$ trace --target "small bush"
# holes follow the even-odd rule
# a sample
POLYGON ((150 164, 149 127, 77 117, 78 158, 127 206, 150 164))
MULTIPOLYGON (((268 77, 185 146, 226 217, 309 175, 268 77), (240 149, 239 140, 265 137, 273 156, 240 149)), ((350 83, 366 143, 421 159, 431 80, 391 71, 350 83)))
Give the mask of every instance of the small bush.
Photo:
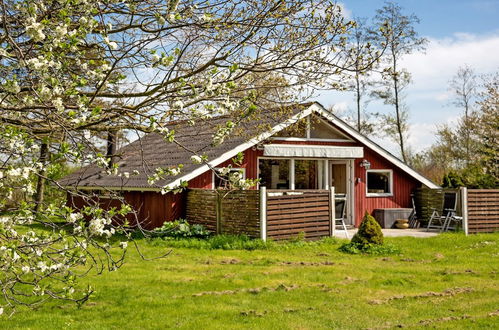
POLYGON ((382 234, 381 228, 377 221, 366 211, 362 222, 357 233, 354 236, 351 241, 351 243, 354 243, 360 246, 377 245, 382 245, 384 241, 383 232, 382 234))
POLYGON ((204 226, 198 224, 190 225, 187 221, 183 219, 178 219, 180 220, 170 221, 164 222, 163 226, 158 228, 154 229, 153 233, 157 236, 161 237, 184 238, 206 238, 210 236, 210 232, 206 230, 204 226))
POLYGON ((396 254, 400 253, 399 249, 391 244, 384 245, 384 238, 380 226, 374 218, 366 212, 362 222, 357 233, 354 236, 351 241, 340 246, 338 250, 341 252, 352 254, 366 254, 379 255, 396 254))

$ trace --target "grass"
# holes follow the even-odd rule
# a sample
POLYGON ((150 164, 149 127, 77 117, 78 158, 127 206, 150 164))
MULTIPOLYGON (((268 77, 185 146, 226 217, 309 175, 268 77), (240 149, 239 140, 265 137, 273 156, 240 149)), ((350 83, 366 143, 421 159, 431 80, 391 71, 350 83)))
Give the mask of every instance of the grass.
POLYGON ((499 233, 478 235, 446 234, 431 238, 386 238, 387 242, 399 248, 400 254, 386 256, 345 254, 337 250, 344 241, 330 241, 308 244, 297 242, 284 245, 253 243, 250 250, 223 249, 224 244, 206 245, 186 241, 138 240, 144 254, 151 257, 173 248, 171 256, 160 260, 144 261, 131 248, 126 265, 116 272, 85 278, 82 284, 91 284, 96 290, 95 296, 80 309, 70 304, 51 303, 33 311, 20 310, 10 318, 0 318, 0 328, 54 329, 59 328, 92 329, 151 329, 176 327, 190 329, 282 328, 303 329, 339 328, 343 329, 404 327, 417 328, 424 326, 443 328, 496 328, 499 323, 499 233))

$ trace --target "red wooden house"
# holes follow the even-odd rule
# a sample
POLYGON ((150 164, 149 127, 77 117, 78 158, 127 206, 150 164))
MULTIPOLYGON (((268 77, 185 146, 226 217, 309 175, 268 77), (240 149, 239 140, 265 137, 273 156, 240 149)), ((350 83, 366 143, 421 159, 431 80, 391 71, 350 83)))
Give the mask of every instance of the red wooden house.
MULTIPOLYGON (((434 183, 421 175, 380 146, 361 134, 317 103, 310 103, 295 106, 279 112, 271 111, 260 115, 257 120, 249 118, 242 121, 235 133, 221 145, 215 146, 211 144, 213 135, 217 128, 223 126, 228 119, 222 116, 191 125, 187 122, 172 123, 170 129, 175 129, 177 141, 186 148, 164 141, 160 134, 149 134, 118 151, 115 157, 120 173, 128 172, 130 175, 110 176, 102 174, 102 169, 94 166, 85 167, 62 180, 64 186, 79 190, 119 190, 127 201, 138 210, 139 219, 146 221, 149 228, 160 226, 164 222, 184 217, 186 212, 186 192, 161 194, 161 187, 165 185, 173 187, 184 181, 188 183, 189 188, 214 189, 221 181, 214 173, 214 169, 231 165, 233 171, 241 171, 245 178, 260 179, 259 185, 268 189, 303 190, 320 190, 334 186, 336 193, 345 194, 347 201, 347 224, 357 226, 366 210, 370 212, 379 208, 405 208, 411 205, 410 195, 413 190, 424 185, 430 188, 439 188, 434 183), (178 176, 149 185, 146 179, 159 167, 173 166, 184 163, 183 171, 178 176), (207 155, 208 163, 196 164, 190 159, 193 153, 207 155), (232 163, 232 158, 241 152, 245 155, 242 165, 237 166, 232 163), (139 175, 132 175, 133 171, 139 171, 139 175)), ((74 198, 73 205, 81 206, 82 201, 74 198)))

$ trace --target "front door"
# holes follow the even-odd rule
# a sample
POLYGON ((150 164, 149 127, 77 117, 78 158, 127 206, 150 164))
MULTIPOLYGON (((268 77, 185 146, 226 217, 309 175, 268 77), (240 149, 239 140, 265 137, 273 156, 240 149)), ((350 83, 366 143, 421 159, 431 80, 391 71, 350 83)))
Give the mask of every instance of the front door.
POLYGON ((353 225, 352 205, 353 197, 353 192, 352 185, 353 181, 352 174, 352 165, 350 160, 334 160, 330 162, 330 184, 335 187, 335 194, 340 195, 345 195, 347 199, 346 208, 346 225, 353 225))

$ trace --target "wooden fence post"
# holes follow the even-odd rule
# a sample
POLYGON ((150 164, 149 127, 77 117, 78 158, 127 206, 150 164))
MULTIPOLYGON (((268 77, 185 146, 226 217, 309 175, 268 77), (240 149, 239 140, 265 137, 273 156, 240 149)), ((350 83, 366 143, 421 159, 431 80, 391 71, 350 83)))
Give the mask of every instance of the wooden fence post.
POLYGON ((222 198, 221 194, 217 191, 215 191, 216 195, 216 208, 215 206, 216 214, 216 231, 217 235, 223 234, 222 233, 222 198))
POLYGON ((468 200, 467 192, 467 188, 466 187, 462 187, 460 188, 461 202, 462 222, 463 230, 464 228, 465 235, 469 235, 468 222, 468 204, 467 200, 468 200))
POLYGON ((262 186, 259 190, 260 196, 259 195, 260 205, 260 236, 263 241, 266 241, 267 237, 267 227, 266 229, 267 223, 267 196, 266 187, 262 186))
POLYGON ((332 238, 335 234, 336 229, 335 212, 335 188, 336 187, 332 186, 329 189, 330 213, 329 211, 330 217, 330 235, 332 238))

